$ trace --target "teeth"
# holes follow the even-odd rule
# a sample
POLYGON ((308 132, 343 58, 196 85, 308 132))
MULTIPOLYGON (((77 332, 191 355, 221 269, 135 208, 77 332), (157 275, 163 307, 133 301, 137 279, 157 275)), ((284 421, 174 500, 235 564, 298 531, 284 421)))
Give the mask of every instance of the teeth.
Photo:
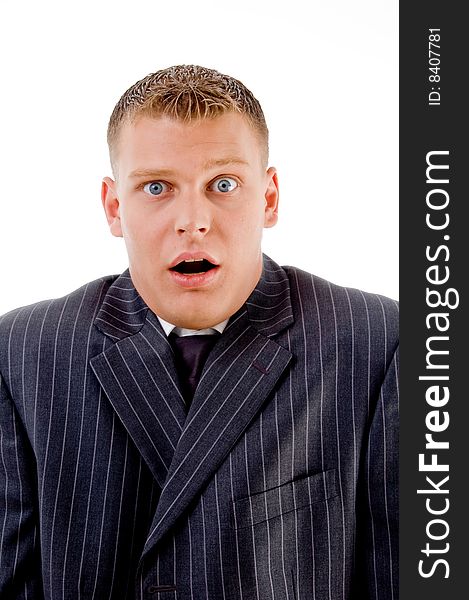
POLYGON ((200 262, 204 260, 203 258, 199 259, 186 259, 182 262, 191 262, 189 263, 196 262, 200 262))

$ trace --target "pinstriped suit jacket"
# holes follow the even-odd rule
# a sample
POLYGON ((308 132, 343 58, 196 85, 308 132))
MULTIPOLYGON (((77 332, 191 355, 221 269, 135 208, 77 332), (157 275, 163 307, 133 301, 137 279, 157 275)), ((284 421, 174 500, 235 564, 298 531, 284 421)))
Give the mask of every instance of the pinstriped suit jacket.
POLYGON ((128 274, 97 280, 60 299, 46 301, 8 313, 0 322, 0 598, 209 600, 336 600, 397 599, 397 304, 387 298, 337 286, 292 267, 280 267, 264 255, 264 270, 256 289, 230 321, 209 356, 189 412, 184 405, 170 346, 158 321, 136 291, 128 274))

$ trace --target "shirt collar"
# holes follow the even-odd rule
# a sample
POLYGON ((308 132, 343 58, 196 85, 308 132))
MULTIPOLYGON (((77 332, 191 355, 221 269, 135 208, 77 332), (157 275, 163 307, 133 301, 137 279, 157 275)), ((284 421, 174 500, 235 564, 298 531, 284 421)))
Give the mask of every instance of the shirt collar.
POLYGON ((195 330, 177 327, 173 324, 166 321, 157 315, 156 315, 167 337, 172 332, 179 336, 198 335, 202 335, 213 334, 217 332, 221 334, 225 328, 229 320, 227 319, 220 323, 213 326, 214 327, 199 330, 195 330))

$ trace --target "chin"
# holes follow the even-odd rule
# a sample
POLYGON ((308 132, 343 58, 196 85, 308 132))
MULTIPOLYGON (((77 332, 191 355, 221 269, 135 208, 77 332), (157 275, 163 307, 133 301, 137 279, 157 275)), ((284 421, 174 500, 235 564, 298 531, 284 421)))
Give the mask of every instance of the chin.
POLYGON ((177 326, 182 327, 188 329, 203 329, 211 327, 223 321, 227 317, 223 317, 219 318, 217 314, 213 316, 208 315, 201 318, 199 314, 193 318, 189 317, 181 318, 174 321, 177 326))
POLYGON ((206 322, 206 313, 201 314, 194 306, 190 307, 182 303, 177 304, 175 302, 172 306, 168 307, 168 311, 164 311, 167 316, 164 316, 163 311, 161 311, 161 315, 163 318, 176 326, 191 329, 198 329, 206 327, 202 324, 206 322))

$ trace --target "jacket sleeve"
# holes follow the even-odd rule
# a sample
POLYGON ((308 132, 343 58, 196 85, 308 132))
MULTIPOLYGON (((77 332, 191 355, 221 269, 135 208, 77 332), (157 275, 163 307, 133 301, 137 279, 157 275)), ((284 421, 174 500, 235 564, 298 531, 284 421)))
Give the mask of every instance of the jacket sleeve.
POLYGON ((34 455, 27 435, 3 378, 0 374, 0 597, 14 600, 32 598, 39 600, 43 597, 40 562, 40 547, 37 504, 36 471, 34 455))
POLYGON ((352 597, 362 600, 398 600, 399 591, 398 568, 398 521, 399 499, 398 485, 399 477, 399 430, 398 407, 399 402, 398 387, 398 349, 396 350, 385 375, 371 420, 365 451, 362 456, 357 501, 356 572, 352 597))

